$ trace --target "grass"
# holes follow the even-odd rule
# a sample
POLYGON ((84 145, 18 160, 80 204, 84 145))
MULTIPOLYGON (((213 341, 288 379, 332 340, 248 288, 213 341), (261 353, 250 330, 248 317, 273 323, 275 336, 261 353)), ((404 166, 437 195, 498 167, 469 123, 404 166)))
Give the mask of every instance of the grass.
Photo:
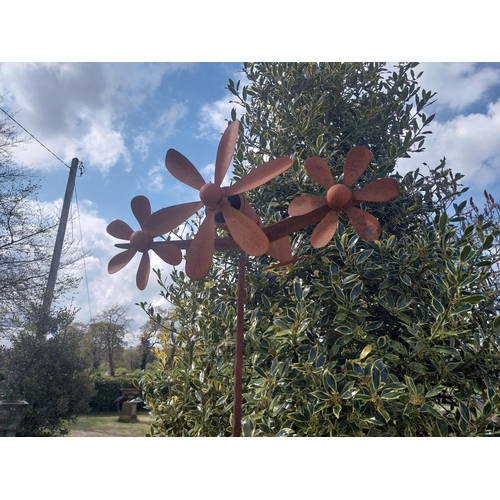
POLYGON ((153 421, 146 412, 140 412, 137 414, 138 422, 123 423, 118 421, 119 414, 115 412, 110 413, 95 413, 79 415, 76 422, 68 424, 69 432, 68 437, 144 437, 150 430, 150 425, 153 421))

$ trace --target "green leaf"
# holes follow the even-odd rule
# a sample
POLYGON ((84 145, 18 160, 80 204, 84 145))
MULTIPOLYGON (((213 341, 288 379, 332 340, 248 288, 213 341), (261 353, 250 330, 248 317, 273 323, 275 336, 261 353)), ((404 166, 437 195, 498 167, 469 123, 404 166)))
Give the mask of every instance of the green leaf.
POLYGON ((349 296, 349 301, 352 302, 360 295, 363 287, 363 283, 361 282, 360 282, 356 284, 352 289, 349 296))
POLYGON ((246 418, 243 422, 243 433, 244 437, 252 437, 254 428, 253 425, 252 420, 251 422, 250 418, 246 418))
POLYGON ((465 262, 467 261, 469 256, 471 256, 472 251, 472 247, 468 245, 463 248, 462 249, 460 253, 459 259, 461 262, 465 262))
POLYGON ((476 304, 486 299, 484 295, 470 295, 468 296, 463 296, 458 299, 458 302, 461 303, 476 304))
POLYGON ((425 395, 426 398, 430 398, 435 396, 441 393, 445 388, 445 387, 440 385, 428 391, 425 395))
POLYGON ((342 406, 338 404, 337 404, 333 406, 332 411, 337 419, 341 418, 340 417, 340 415, 342 408, 342 406))
POLYGON ((448 216, 446 212, 443 212, 439 219, 438 224, 438 228, 440 232, 440 233, 444 233, 446 226, 448 222, 448 216))
POLYGON ((373 347, 372 345, 367 345, 362 351, 359 357, 360 360, 364 359, 368 354, 372 351, 373 347))
POLYGON ((327 370, 325 370, 323 374, 323 384, 326 390, 333 392, 337 392, 337 384, 335 379, 333 375, 327 370))

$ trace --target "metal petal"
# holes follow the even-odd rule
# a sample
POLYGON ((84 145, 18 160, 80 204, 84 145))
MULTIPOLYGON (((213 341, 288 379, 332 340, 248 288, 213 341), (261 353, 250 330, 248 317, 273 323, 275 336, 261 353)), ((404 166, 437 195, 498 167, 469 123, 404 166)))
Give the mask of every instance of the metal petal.
POLYGON ((323 196, 308 195, 304 195, 294 199, 290 204, 288 210, 289 216, 298 216, 303 215, 319 208, 327 204, 326 200, 323 196))
POLYGON ((125 240, 129 240, 131 235, 134 231, 127 223, 121 220, 114 220, 107 226, 106 231, 112 236, 119 239, 125 240))
POLYGON ((232 237, 243 251, 250 255, 256 256, 264 254, 268 250, 269 242, 267 237, 258 225, 240 212, 234 209, 229 204, 222 207, 222 212, 228 229, 232 237))
POLYGON ((365 241, 373 241, 379 238, 381 233, 381 226, 377 219, 372 215, 356 207, 352 206, 345 211, 356 233, 365 241))
POLYGON ((294 261, 291 249, 290 241, 289 237, 284 237, 274 242, 270 243, 267 252, 268 255, 275 259, 284 264, 288 262, 292 262, 294 261))
POLYGON ((344 166, 344 175, 342 183, 348 187, 352 187, 361 175, 366 169, 372 157, 370 150, 362 146, 356 146, 351 149, 348 154, 344 166))
POLYGON ((331 171, 328 165, 325 160, 319 157, 312 157, 307 159, 305 163, 305 167, 310 177, 327 190, 335 184, 331 171))
POLYGON ((153 242, 152 246, 152 250, 165 262, 171 265, 178 265, 182 260, 182 254, 179 248, 167 242, 153 242))
POLYGON ((131 201, 131 208, 134 215, 139 223, 142 230, 144 230, 143 223, 151 213, 151 206, 148 198, 142 195, 134 197, 131 201))
POLYGON ((196 168, 186 157, 174 149, 169 149, 167 152, 165 161, 166 167, 173 176, 180 181, 198 190, 206 183, 196 168))
POLYGON ((217 152, 215 166, 215 176, 214 181, 215 185, 220 186, 226 174, 232 159, 238 135, 239 127, 239 121, 235 121, 227 127, 220 141, 217 152))
POLYGON ((201 280, 207 275, 211 267, 214 248, 214 211, 207 210, 205 218, 193 240, 189 248, 186 259, 186 264, 185 268, 187 276, 191 279, 196 280, 201 280))
POLYGON ((136 253, 135 249, 131 248, 114 256, 109 262, 108 267, 108 273, 113 274, 120 270, 127 265, 136 253))
POLYGON ((399 195, 400 189, 398 182, 394 179, 385 178, 374 181, 353 193, 353 202, 382 202, 387 201, 396 197, 399 195))
POLYGON ((136 285, 139 290, 143 290, 147 287, 150 271, 150 260, 148 252, 144 252, 142 256, 136 276, 136 285))
POLYGON ((324 246, 331 240, 335 233, 337 229, 339 212, 336 210, 331 210, 319 223, 315 228, 311 236, 311 245, 316 248, 320 248, 324 246))
POLYGON ((258 187, 267 182, 288 169, 292 164, 292 160, 287 157, 282 157, 277 159, 266 162, 250 172, 231 186, 224 188, 227 195, 239 194, 258 187))
POLYGON ((203 207, 203 203, 200 201, 196 201, 163 208, 150 215, 144 222, 144 230, 148 231, 153 237, 165 234, 171 231, 188 219, 197 211, 203 207))

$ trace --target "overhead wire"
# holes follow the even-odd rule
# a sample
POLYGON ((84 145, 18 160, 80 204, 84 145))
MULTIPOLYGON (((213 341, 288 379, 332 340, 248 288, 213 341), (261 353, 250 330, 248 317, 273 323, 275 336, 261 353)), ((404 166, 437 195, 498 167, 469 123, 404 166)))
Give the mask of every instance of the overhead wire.
POLYGON ((58 160, 69 169, 72 168, 68 165, 54 153, 46 146, 32 134, 18 122, 8 113, 2 108, 0 106, 0 110, 6 115, 13 121, 24 131, 36 141, 43 147, 58 160))

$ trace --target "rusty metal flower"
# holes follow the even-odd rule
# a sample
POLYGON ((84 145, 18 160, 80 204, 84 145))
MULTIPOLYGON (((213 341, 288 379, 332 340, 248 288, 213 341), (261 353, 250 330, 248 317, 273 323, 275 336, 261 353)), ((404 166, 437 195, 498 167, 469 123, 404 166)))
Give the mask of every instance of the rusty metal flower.
POLYGON ((106 229, 109 234, 116 238, 129 241, 129 243, 115 244, 116 247, 126 250, 114 256, 110 261, 108 265, 108 273, 111 274, 115 273, 127 265, 137 252, 143 253, 136 276, 136 282, 137 286, 141 291, 146 288, 150 272, 150 265, 149 250, 152 250, 165 262, 172 265, 178 265, 182 259, 181 250, 174 245, 164 241, 154 241, 154 238, 161 235, 160 233, 151 232, 145 229, 145 223, 151 215, 151 208, 149 200, 143 196, 135 196, 131 202, 131 207, 132 211, 140 225, 141 229, 135 232, 126 222, 119 220, 115 220, 108 225, 106 229))
POLYGON ((343 212, 347 215, 356 233, 363 239, 367 241, 373 241, 381 235, 381 225, 375 217, 356 206, 363 202, 383 202, 395 198, 399 193, 399 186, 396 180, 387 178, 376 180, 354 192, 350 189, 366 169, 371 159, 371 152, 363 146, 356 146, 350 150, 346 158, 342 183, 336 184, 326 161, 319 157, 312 157, 306 160, 305 167, 310 177, 327 190, 326 196, 304 195, 295 199, 290 203, 288 213, 292 216, 304 215, 327 205, 330 209, 322 218, 311 234, 311 243, 313 247, 320 248, 327 244, 335 234, 338 224, 339 213, 343 212))
POLYGON ((283 172, 291 166, 292 162, 291 158, 279 158, 263 164, 230 186, 220 187, 230 165, 236 143, 240 123, 236 121, 228 126, 221 139, 216 155, 214 183, 206 182, 193 164, 184 156, 173 148, 167 152, 165 163, 168 170, 176 179, 193 188, 199 190, 199 201, 163 208, 152 214, 146 223, 146 229, 156 234, 165 234, 190 217, 201 208, 205 206, 205 217, 190 245, 186 260, 186 273, 191 279, 198 280, 202 279, 208 274, 212 261, 214 249, 214 231, 217 216, 221 215, 223 223, 240 249, 251 255, 262 255, 268 250, 269 242, 261 227, 246 214, 233 206, 240 199, 238 195, 260 186, 283 172))

